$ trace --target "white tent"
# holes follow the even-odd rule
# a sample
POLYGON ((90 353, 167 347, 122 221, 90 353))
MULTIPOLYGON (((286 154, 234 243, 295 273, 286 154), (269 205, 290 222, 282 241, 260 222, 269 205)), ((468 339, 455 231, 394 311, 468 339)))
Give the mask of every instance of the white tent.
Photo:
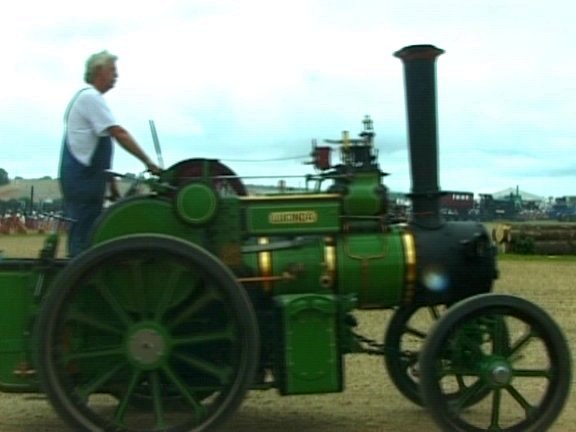
POLYGON ((523 201, 544 201, 547 199, 541 196, 524 191, 521 190, 517 187, 512 187, 496 192, 491 195, 497 199, 501 199, 509 197, 510 195, 517 196, 519 195, 523 201))

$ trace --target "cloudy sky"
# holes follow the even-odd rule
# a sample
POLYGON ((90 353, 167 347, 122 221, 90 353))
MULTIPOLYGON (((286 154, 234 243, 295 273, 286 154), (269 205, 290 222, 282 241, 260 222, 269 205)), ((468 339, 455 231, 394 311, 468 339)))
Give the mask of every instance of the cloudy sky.
MULTIPOLYGON (((546 196, 576 195, 576 136, 574 129, 576 110, 576 3, 568 0, 354 0, 174 0, 130 2, 103 0, 94 3, 65 0, 19 0, 0 14, 2 49, 0 116, 1 167, 12 177, 56 177, 65 105, 81 86, 85 58, 105 48, 118 56, 119 81, 106 97, 120 124, 130 131, 151 156, 155 154, 148 121, 155 121, 166 166, 191 157, 217 158, 242 176, 267 175, 293 176, 311 172, 306 162, 313 139, 339 138, 342 130, 359 133, 366 113, 373 117, 380 163, 390 190, 406 192, 410 190, 402 63, 391 54, 406 45, 431 43, 447 51, 437 62, 441 189, 489 193, 512 187, 546 196)), ((140 163, 117 148, 114 166, 115 171, 137 173, 143 169, 140 163)), ((304 181, 291 179, 292 185, 304 181)))

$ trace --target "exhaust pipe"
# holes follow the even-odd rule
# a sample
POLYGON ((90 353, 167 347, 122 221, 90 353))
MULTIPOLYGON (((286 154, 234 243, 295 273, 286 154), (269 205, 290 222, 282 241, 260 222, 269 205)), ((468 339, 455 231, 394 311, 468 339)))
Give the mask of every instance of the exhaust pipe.
POLYGON ((437 131, 435 59, 445 51, 431 45, 414 45, 403 48, 393 54, 402 60, 404 65, 404 72, 409 141, 412 188, 410 196, 412 200, 412 223, 422 227, 432 229, 441 227, 443 222, 440 212, 440 198, 442 194, 438 182, 438 156, 437 131))

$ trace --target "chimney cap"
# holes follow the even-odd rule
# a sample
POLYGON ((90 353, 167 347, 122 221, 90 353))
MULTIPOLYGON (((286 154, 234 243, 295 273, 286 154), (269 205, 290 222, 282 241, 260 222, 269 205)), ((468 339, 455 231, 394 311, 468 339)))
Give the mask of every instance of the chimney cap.
POLYGON ((407 46, 398 51, 396 51, 393 55, 405 61, 416 60, 433 60, 437 57, 445 52, 445 51, 433 45, 429 44, 422 44, 418 45, 413 45, 407 46))

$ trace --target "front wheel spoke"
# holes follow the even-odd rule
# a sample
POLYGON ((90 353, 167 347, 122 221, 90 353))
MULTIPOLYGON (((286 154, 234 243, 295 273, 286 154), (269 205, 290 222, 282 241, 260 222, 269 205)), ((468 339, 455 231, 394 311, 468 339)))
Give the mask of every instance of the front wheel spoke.
POLYGON ((493 354, 509 354, 510 350, 508 339, 508 331, 503 317, 496 316, 494 319, 493 329, 494 327, 493 336, 493 354))
POLYGON ((427 337, 427 333, 418 329, 411 327, 407 326, 404 333, 407 334, 411 335, 423 340, 427 337))
POLYGON ((394 352, 396 353, 393 354, 398 355, 399 362, 407 369, 417 364, 418 359, 418 355, 419 354, 408 351, 403 351, 399 353, 394 352))
POLYGON ((523 408, 528 418, 530 415, 534 410, 535 409, 524 397, 514 386, 510 385, 506 387, 505 387, 508 392, 517 403, 523 408))
POLYGON ((500 416, 501 396, 501 389, 495 389, 493 394, 492 403, 491 422, 489 430, 496 431, 500 430, 499 427, 500 416))
POLYGON ((106 371, 100 375, 96 376, 89 382, 85 384, 78 388, 78 392, 83 398, 87 398, 89 396, 94 393, 110 380, 114 376, 123 369, 127 365, 124 363, 119 363, 111 369, 106 371))
POLYGON ((221 384, 226 384, 230 379, 232 375, 232 367, 225 365, 218 366, 214 364, 209 362, 189 355, 185 355, 180 353, 176 353, 175 356, 177 359, 185 363, 193 368, 197 370, 205 373, 217 378, 221 384))
POLYGON ((533 331, 529 331, 516 341, 510 349, 509 357, 516 356, 517 356, 519 352, 527 346, 528 344, 535 336, 532 332, 533 331))
POLYGON ((529 369, 514 369, 514 376, 517 377, 541 378, 551 379, 551 372, 548 370, 543 369, 539 370, 529 369))
POLYGON ((468 386, 463 382, 463 377, 459 375, 456 378, 458 385, 458 395, 457 399, 454 403, 454 408, 459 411, 470 405, 473 400, 480 394, 482 394, 488 389, 488 385, 483 380, 479 379, 473 384, 468 386))
POLYGON ((439 320, 441 314, 440 313, 438 309, 438 307, 432 306, 433 307, 428 307, 428 312, 429 310, 430 315, 434 322, 439 320))

